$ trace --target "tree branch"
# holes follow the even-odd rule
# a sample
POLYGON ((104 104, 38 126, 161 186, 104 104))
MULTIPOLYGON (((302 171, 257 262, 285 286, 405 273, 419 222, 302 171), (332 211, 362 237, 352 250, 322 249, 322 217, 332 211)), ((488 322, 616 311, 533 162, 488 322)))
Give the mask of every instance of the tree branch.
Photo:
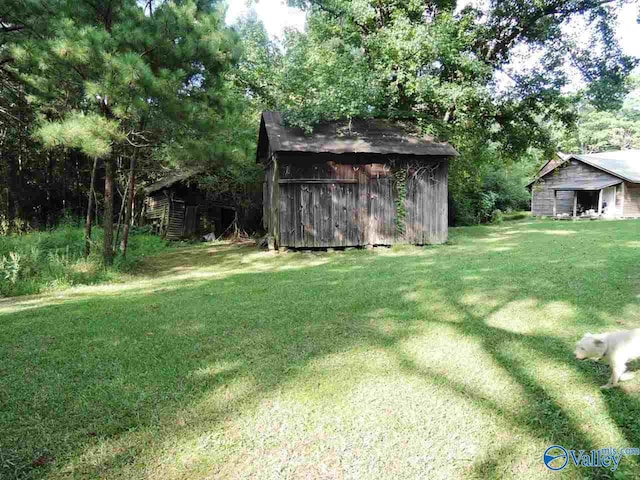
POLYGON ((0 33, 5 33, 16 32, 21 31, 25 29, 25 25, 7 25, 3 24, 0 28, 0 33))
POLYGON ((506 53, 519 38, 541 20, 550 16, 559 15, 563 17, 562 22, 568 16, 593 10, 607 4, 614 3, 615 0, 585 0, 570 8, 563 7, 563 2, 555 2, 548 5, 536 12, 523 18, 518 16, 514 26, 510 25, 501 29, 495 24, 492 32, 494 37, 497 41, 490 46, 486 45, 476 45, 482 53, 482 56, 487 63, 495 67, 497 58, 503 57, 506 61, 506 53))

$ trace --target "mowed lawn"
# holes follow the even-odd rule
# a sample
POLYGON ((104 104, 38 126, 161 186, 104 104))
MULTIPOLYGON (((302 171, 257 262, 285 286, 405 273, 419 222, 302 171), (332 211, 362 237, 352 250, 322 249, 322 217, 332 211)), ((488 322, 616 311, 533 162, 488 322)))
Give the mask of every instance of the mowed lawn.
POLYGON ((552 444, 583 450, 607 447, 640 447, 640 376, 613 390, 600 391, 608 376, 607 366, 573 359, 573 344, 585 332, 640 327, 640 221, 580 222, 526 221, 495 226, 452 229, 449 245, 335 252, 272 254, 247 245, 196 246, 147 261, 144 273, 130 283, 76 289, 48 295, 0 301, 0 478, 210 479, 215 478, 447 478, 640 478, 638 458, 625 457, 616 472, 570 466, 559 472, 548 472, 541 461, 544 450, 552 444))

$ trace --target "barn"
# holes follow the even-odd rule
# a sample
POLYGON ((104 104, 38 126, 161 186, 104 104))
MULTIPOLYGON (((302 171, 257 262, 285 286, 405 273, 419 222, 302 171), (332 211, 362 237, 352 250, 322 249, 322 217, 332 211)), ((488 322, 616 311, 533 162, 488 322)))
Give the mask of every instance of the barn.
POLYGON ((264 165, 265 175, 263 190, 263 219, 270 243, 276 247, 317 248, 386 245, 397 243, 436 244, 446 242, 448 235, 448 161, 457 154, 451 146, 420 135, 409 124, 393 123, 378 119, 326 122, 316 126, 309 136, 299 129, 285 126, 280 112, 264 112, 261 119, 256 160, 264 165))
POLYGON ((175 240, 200 236, 211 233, 219 236, 231 225, 236 217, 236 211, 231 207, 225 204, 211 200, 209 194, 198 188, 197 179, 198 175, 203 174, 202 170, 195 169, 175 173, 158 182, 146 187, 142 215, 143 223, 152 226, 153 232, 169 240, 175 240))
POLYGON ((547 162, 529 184, 532 196, 531 211, 533 216, 546 216, 562 218, 633 218, 640 217, 640 150, 623 150, 589 154, 558 154, 558 157, 547 162))

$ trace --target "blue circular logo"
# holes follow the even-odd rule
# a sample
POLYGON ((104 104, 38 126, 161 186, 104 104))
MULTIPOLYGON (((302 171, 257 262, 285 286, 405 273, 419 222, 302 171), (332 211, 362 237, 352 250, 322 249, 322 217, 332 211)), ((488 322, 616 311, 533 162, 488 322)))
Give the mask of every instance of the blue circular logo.
POLYGON ((544 453, 543 457, 543 461, 546 467, 551 470, 556 471, 561 470, 566 467, 569 459, 568 453, 564 447, 558 445, 554 445, 547 448, 544 453))

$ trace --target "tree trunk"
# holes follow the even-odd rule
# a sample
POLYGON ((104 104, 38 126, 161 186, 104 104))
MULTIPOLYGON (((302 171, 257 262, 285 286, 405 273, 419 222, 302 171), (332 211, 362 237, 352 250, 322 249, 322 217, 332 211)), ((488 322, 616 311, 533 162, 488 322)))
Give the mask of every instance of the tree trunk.
POLYGON ((104 161, 105 167, 104 208, 103 229, 104 229, 103 250, 104 266, 110 266, 113 262, 113 210, 114 174, 114 164, 112 158, 109 158, 104 161))
POLYGON ((123 235, 120 247, 123 257, 126 256, 127 247, 132 214, 133 205, 135 188, 135 168, 136 164, 135 153, 131 155, 128 185, 128 189, 126 197, 126 205, 123 235))
MULTIPOLYGON (((125 192, 123 193, 118 189, 119 194, 121 199, 121 204, 119 213, 118 218, 115 239, 114 244, 114 248, 119 243, 122 220, 124 214, 125 208, 127 202, 126 199, 129 184, 127 180, 127 184, 125 186, 125 192)), ((122 164, 120 162, 119 168, 122 168, 122 164)))
POLYGON ((46 227, 53 226, 53 223, 52 198, 53 168, 53 160, 52 153, 49 149, 46 153, 46 160, 47 158, 45 174, 46 202, 42 209, 42 222, 46 227))
POLYGON ((90 247, 92 224, 93 207, 94 197, 94 187, 98 161, 96 157, 93 162, 92 172, 91 174, 89 191, 88 202, 85 224, 85 233, 84 256, 86 259, 89 255, 90 251, 90 247))
POLYGON ((17 163, 14 152, 11 152, 5 156, 7 163, 8 177, 6 182, 7 194, 7 218, 10 223, 17 217, 18 204, 17 199, 17 163))

